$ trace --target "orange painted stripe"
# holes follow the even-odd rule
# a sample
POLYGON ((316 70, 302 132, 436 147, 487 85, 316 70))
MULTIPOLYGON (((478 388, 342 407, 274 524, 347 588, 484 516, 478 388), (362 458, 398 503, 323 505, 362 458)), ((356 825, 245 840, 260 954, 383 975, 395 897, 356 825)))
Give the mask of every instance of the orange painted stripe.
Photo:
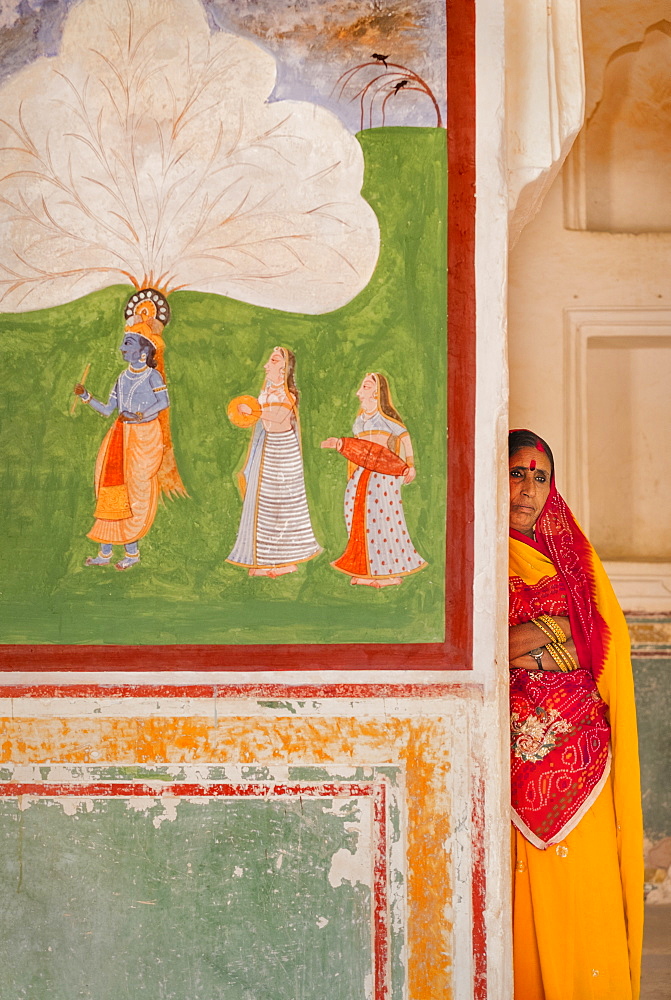
POLYGON ((450 742, 445 723, 440 718, 408 719, 309 718, 260 716, 211 718, 155 717, 113 719, 90 716, 83 718, 3 719, 3 734, 0 740, 0 761, 18 764, 99 763, 209 763, 315 765, 384 765, 394 761, 405 768, 408 924, 407 929, 409 995, 416 1000, 449 1000, 451 989, 450 927, 444 912, 451 899, 447 843, 450 830, 445 787, 450 764, 443 749, 450 742))

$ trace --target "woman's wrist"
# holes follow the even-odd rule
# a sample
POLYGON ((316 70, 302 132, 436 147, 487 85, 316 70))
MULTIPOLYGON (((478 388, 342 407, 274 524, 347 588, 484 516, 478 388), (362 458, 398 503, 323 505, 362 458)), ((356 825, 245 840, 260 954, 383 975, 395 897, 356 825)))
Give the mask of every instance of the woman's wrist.
POLYGON ((542 614, 533 620, 533 624, 552 642, 557 642, 562 643, 566 642, 567 637, 563 630, 555 620, 550 616, 546 614, 542 614))

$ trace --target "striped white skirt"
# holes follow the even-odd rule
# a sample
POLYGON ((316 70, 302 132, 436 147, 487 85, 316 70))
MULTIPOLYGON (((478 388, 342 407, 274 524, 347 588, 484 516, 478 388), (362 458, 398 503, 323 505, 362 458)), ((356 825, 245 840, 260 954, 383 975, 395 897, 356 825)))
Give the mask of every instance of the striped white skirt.
POLYGON ((262 453, 259 483, 256 495, 248 493, 245 498, 245 505, 252 502, 255 506, 254 515, 250 520, 253 537, 244 539, 239 536, 229 561, 259 567, 287 565, 311 559, 322 551, 314 535, 310 520, 305 488, 301 451, 296 432, 266 433, 262 453))

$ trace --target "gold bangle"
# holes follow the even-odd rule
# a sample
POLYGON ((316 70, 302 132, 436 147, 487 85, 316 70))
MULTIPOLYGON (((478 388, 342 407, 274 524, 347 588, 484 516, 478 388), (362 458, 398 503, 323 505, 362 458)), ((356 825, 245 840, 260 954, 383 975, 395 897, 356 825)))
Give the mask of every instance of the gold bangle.
POLYGON ((550 643, 545 647, 563 672, 569 672, 578 669, 578 665, 570 653, 559 643, 550 643))
POLYGON ((560 654, 557 651, 555 643, 549 643, 544 647, 548 653, 559 667, 560 671, 562 671, 566 668, 564 668, 560 654))
POLYGON ((541 621, 552 631, 554 637, 558 642, 562 643, 566 641, 567 637, 561 628, 551 616, 544 614, 534 621, 538 622, 541 621))
POLYGON ((539 619, 535 619, 531 621, 545 636, 553 642, 557 641, 555 636, 553 632, 539 619))

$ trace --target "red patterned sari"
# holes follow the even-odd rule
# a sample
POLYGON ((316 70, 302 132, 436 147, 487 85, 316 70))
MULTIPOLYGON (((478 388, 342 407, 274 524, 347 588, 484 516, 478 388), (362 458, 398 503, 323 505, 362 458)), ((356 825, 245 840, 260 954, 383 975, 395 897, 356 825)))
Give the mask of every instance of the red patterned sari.
POLYGON ((511 756, 514 884, 513 893, 515 1000, 636 1000, 639 994, 643 915, 642 820, 633 680, 626 623, 600 561, 553 483, 531 539, 513 529, 510 539, 510 626, 532 620, 542 613, 569 617, 580 669, 567 673, 511 669, 511 756))
MULTIPOLYGON (((610 734, 606 706, 600 696, 591 669, 581 668, 569 673, 537 671, 531 672, 520 668, 511 670, 510 689, 511 719, 511 786, 513 822, 530 842, 541 849, 560 842, 577 824, 599 795, 610 770, 610 734)), ((538 551, 530 559, 527 544, 511 537, 510 602, 509 622, 511 626, 529 621, 543 614, 570 617, 570 609, 564 581, 550 560, 538 551)))

